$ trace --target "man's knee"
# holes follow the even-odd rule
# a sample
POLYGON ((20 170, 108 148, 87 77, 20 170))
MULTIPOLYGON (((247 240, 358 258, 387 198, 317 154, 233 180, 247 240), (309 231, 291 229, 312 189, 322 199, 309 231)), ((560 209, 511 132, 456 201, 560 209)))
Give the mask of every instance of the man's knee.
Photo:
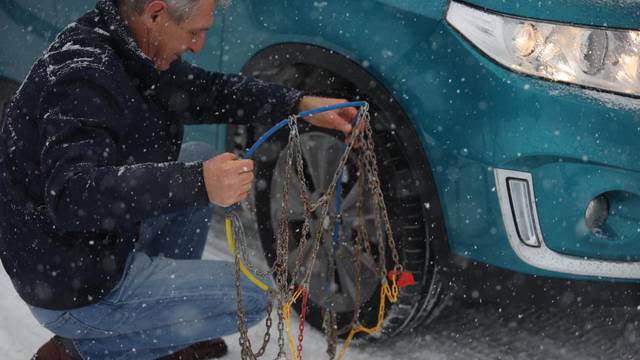
POLYGON ((265 317, 267 312, 268 301, 268 297, 267 293, 259 288, 254 284, 247 281, 242 281, 243 291, 243 306, 249 322, 256 322, 265 317))

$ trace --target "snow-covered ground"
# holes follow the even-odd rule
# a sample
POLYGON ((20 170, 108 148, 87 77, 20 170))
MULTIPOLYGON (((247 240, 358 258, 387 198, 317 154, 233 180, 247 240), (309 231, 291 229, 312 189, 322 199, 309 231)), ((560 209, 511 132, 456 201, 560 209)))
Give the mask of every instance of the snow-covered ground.
MULTIPOLYGON (((48 340, 53 334, 39 325, 15 291, 6 272, 1 270, 0 278, 0 360, 16 360, 28 359, 34 354, 38 347, 48 340)), ((211 227, 204 258, 232 261, 224 242, 215 235, 223 231, 222 224, 219 222, 211 227)), ((307 359, 322 359, 326 345, 322 334, 308 326, 305 331, 305 339, 303 353, 307 359)), ((352 346, 344 359, 360 359, 364 360, 385 359, 420 359, 424 357, 406 357, 393 351, 385 353, 379 349, 374 353, 365 350, 361 351, 352 346)), ((231 351, 225 358, 230 359, 240 359, 240 350, 237 336, 230 336, 225 338, 231 351)), ((264 330, 263 326, 259 325, 249 330, 253 344, 260 344, 264 330)), ((265 355, 264 359, 274 359, 277 353, 275 336, 265 355)), ((438 357, 430 356, 426 353, 428 359, 438 359, 438 357)), ((295 323, 296 319, 291 319, 295 323)))
POLYGON ((31 315, 26 305, 21 301, 13 287, 6 272, 3 269, 0 274, 0 358, 9 360, 18 359, 28 359, 32 356, 36 349, 50 337, 51 333, 41 327, 31 315))
MULTIPOLYGON (((507 305, 487 303, 479 305, 459 304, 449 307, 435 322, 386 342, 370 343, 351 347, 344 359, 365 360, 408 360, 427 359, 431 360, 504 359, 564 359, 568 360, 615 359, 640 359, 640 306, 622 307, 550 307, 538 308, 530 304, 514 303, 507 305)), ((38 347, 53 335, 38 325, 31 316, 27 307, 18 297, 5 272, 0 270, 0 360, 29 359, 38 347)), ((326 344, 321 333, 307 326, 305 331, 304 358, 312 360, 327 358, 324 354, 326 344)), ((214 234, 222 234, 222 223, 217 220, 212 227, 204 258, 230 260, 225 244, 214 234)), ((240 354, 237 336, 228 336, 226 340, 231 350, 225 359, 240 359, 240 354)), ((252 343, 259 345, 264 327, 259 325, 250 331, 252 343)), ((277 351, 274 338, 264 358, 274 359, 277 351)))

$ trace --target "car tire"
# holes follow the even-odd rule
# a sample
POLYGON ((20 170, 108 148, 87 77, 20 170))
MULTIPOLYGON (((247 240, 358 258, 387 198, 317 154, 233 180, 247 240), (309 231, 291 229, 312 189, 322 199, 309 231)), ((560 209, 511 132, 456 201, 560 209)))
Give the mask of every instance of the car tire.
MULTIPOLYGON (((382 188, 400 258, 406 270, 412 273, 418 285, 402 289, 397 304, 387 305, 383 329, 375 338, 387 338, 432 319, 448 301, 448 282, 443 276, 442 266, 447 255, 445 231, 435 184, 425 156, 418 138, 407 117, 392 96, 378 83, 356 64, 327 50, 295 44, 288 47, 280 46, 268 49, 254 58, 244 69, 245 73, 261 79, 297 88, 314 95, 367 100, 371 105, 372 124, 382 188), (341 75, 339 69, 352 69, 341 75), (326 64, 333 64, 335 69, 328 69, 326 64), (319 52, 311 57, 309 51, 319 52)), ((281 205, 282 178, 279 174, 288 138, 287 131, 283 131, 261 146, 255 154, 256 174, 255 204, 259 235, 268 264, 273 265, 276 254, 274 229, 277 223, 276 218, 281 205)), ((330 149, 336 149, 343 140, 338 133, 300 123, 303 149, 308 146, 307 154, 323 152, 327 159, 340 157, 340 152, 328 153, 330 149)), ((380 284, 363 277, 361 287, 365 295, 360 306, 361 324, 373 327, 377 322, 380 284)), ((264 126, 231 128, 229 139, 236 149, 246 148, 268 129, 264 126)), ((321 291, 313 292, 314 282, 312 278, 312 287, 306 319, 314 327, 321 330, 323 325, 321 291)), ((343 328, 351 322, 354 310, 349 308, 348 295, 338 293, 344 300, 337 314, 338 328, 343 328)), ((310 156, 304 156, 307 163, 305 170, 307 180, 313 178, 314 164, 310 156)), ((290 229, 295 238, 295 230, 300 224, 292 220, 290 229)), ((387 247, 387 269, 394 267, 387 247)), ((337 283, 344 274, 338 274, 337 283)), ((345 195, 350 186, 347 181, 345 195)), ((345 289, 345 294, 354 289, 345 289)))

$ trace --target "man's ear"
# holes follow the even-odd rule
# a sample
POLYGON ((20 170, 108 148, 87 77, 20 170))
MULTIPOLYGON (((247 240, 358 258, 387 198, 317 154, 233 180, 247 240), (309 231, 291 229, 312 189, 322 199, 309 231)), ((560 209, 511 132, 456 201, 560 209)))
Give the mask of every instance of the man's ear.
POLYGON ((143 18, 146 25, 150 27, 151 26, 160 19, 167 13, 167 5, 165 1, 161 0, 154 0, 147 3, 144 8, 143 14, 143 18))

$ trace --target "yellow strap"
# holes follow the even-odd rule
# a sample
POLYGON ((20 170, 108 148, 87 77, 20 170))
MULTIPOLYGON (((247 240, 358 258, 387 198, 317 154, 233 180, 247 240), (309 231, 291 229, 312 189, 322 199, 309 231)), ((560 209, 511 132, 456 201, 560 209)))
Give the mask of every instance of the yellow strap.
MULTIPOLYGON (((290 350, 294 357, 294 360, 298 358, 294 340, 291 332, 290 319, 291 306, 299 297, 302 293, 302 288, 298 288, 289 303, 284 305, 283 308, 284 319, 290 350)), ((249 280, 264 291, 268 291, 269 287, 261 281, 252 273, 248 269, 240 259, 240 270, 249 280)), ((235 242, 233 237, 232 222, 231 217, 227 216, 225 219, 225 224, 228 246, 231 254, 235 257, 235 242)))
POLYGON ((387 298, 391 304, 397 302, 398 290, 396 282, 396 278, 395 274, 392 278, 392 286, 385 282, 380 291, 380 301, 378 317, 378 321, 375 327, 367 328, 361 325, 353 328, 350 332, 342 347, 337 359, 342 360, 343 357, 354 336, 360 332, 364 332, 370 335, 377 333, 381 329, 384 319, 385 305, 387 298))
MULTIPOLYGON (((344 343, 337 359, 342 360, 344 355, 354 336, 360 332, 364 332, 370 335, 377 333, 381 329, 384 319, 385 305, 387 298, 391 304, 397 302, 398 291, 398 287, 396 283, 396 275, 392 276, 392 286, 385 282, 381 289, 380 296, 380 301, 378 317, 378 321, 375 327, 367 328, 360 325, 352 329, 344 343)), ((293 337, 292 336, 290 325, 290 307, 298 298, 302 292, 300 287, 294 294, 293 298, 289 302, 283 306, 284 319, 290 350, 294 357, 294 360, 298 358, 293 337)), ((228 215, 225 220, 227 240, 228 246, 231 254, 235 257, 235 242, 233 237, 232 220, 228 215)), ((269 287, 261 281, 249 271, 240 259, 240 270, 249 280, 264 291, 268 291, 269 287)))
MULTIPOLYGON (((260 280, 249 271, 240 259, 240 269, 243 274, 253 283, 265 292, 269 290, 269 287, 260 280)), ((231 217, 227 216, 225 220, 227 240, 228 246, 231 254, 235 257, 235 242, 233 237, 232 222, 231 217)))
POLYGON ((290 350, 291 354, 293 355, 293 359, 297 360, 298 359, 297 350, 296 352, 295 342, 292 335, 290 323, 290 305, 285 305, 284 307, 283 305, 284 320, 286 332, 287 333, 288 343, 290 350))

